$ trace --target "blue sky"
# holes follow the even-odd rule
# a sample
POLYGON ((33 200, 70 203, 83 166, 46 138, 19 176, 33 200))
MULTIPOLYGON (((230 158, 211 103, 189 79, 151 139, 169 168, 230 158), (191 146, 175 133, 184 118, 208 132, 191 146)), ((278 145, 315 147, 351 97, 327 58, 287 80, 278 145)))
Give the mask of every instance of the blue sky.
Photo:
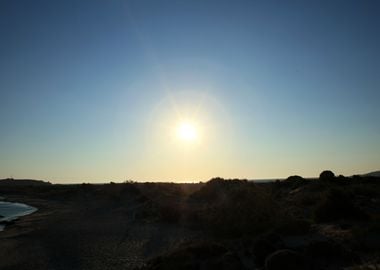
POLYGON ((296 174, 313 177, 325 168, 346 175, 380 169, 380 110, 378 104, 380 97, 380 34, 380 1, 111 1, 6 1, 0 1, 0 130, 0 177, 40 178, 62 183, 134 179, 144 181, 204 181, 214 176, 250 178, 276 178, 296 174), (185 118, 197 123, 201 139, 191 144, 172 138, 171 131, 185 118))

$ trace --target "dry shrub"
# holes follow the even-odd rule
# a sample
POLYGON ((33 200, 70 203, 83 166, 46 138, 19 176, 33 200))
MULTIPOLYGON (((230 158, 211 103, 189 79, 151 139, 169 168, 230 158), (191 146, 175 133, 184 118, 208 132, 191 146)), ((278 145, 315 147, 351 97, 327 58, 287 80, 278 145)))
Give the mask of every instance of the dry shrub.
POLYGON ((322 199, 317 205, 314 212, 314 218, 316 222, 329 222, 338 220, 342 219, 355 220, 368 220, 368 215, 363 211, 360 208, 356 207, 353 201, 353 197, 349 193, 342 190, 343 189, 332 188, 326 192, 324 197, 322 199))
POLYGON ((192 195, 189 201, 192 202, 191 208, 193 212, 190 222, 197 223, 204 229, 209 230, 216 235, 231 236, 237 236, 254 234, 262 232, 271 228, 281 219, 282 215, 279 208, 268 194, 264 192, 253 183, 243 180, 224 180, 220 178, 216 178, 211 180, 197 192, 192 195))

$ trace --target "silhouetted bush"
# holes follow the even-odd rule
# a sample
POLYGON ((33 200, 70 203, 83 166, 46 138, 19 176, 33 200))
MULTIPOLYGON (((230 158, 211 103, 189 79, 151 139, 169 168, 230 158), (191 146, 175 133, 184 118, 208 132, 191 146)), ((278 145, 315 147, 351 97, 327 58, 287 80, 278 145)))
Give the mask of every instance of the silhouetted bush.
POLYGON ((335 178, 335 174, 331 171, 330 170, 326 170, 322 172, 319 177, 320 180, 331 180, 335 178))
POLYGON ((311 181, 309 181, 300 176, 296 175, 292 176, 289 176, 287 179, 280 182, 281 186, 281 187, 285 187, 293 189, 297 188, 306 184, 311 181))
POLYGON ((190 196, 189 202, 192 202, 191 208, 193 212, 190 216, 189 222, 208 230, 213 234, 227 236, 235 236, 247 234, 254 234, 270 229, 281 217, 280 210, 270 196, 253 183, 243 180, 225 180, 217 178, 210 181, 198 191, 190 196))
POLYGON ((170 204, 161 204, 156 207, 158 207, 159 215, 160 220, 165 222, 172 223, 178 223, 180 220, 183 213, 179 204, 177 203, 172 203, 170 204))
POLYGON ((314 217, 316 222, 328 222, 337 220, 341 219, 364 220, 368 218, 367 214, 360 209, 354 205, 352 198, 348 193, 342 190, 334 188, 328 191, 325 196, 322 200, 316 207, 314 213, 314 217))
POLYGON ((294 181, 292 182, 297 181, 302 182, 306 180, 302 177, 297 175, 292 175, 294 176, 290 176, 284 181, 294 181))

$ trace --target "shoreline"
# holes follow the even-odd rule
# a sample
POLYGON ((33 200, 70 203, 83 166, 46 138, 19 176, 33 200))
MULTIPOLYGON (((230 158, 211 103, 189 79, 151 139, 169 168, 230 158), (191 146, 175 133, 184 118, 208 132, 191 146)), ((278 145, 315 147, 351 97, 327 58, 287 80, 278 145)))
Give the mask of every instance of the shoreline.
POLYGON ((25 216, 31 215, 39 210, 38 208, 31 205, 19 202, 20 201, 14 202, 5 200, 4 196, 0 202, 0 208, 3 207, 3 211, 0 215, 0 232, 4 231, 6 227, 8 227, 13 224, 21 218, 25 216), (6 213, 8 208, 8 212, 12 212, 7 214, 3 212, 5 211, 6 213))

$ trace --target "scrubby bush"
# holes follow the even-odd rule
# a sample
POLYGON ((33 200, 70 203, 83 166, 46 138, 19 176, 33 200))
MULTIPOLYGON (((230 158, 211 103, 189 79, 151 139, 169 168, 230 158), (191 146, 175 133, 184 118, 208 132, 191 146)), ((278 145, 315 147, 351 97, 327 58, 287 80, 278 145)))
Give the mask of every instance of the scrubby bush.
POLYGON ((300 176, 296 175, 292 176, 290 176, 285 180, 281 181, 280 184, 281 188, 286 188, 295 189, 308 183, 309 181, 300 176))
POLYGON ((331 180, 335 178, 335 174, 331 171, 330 170, 326 170, 324 171, 320 174, 319 179, 324 181, 329 180, 331 180))
POLYGON ((352 198, 349 193, 342 190, 333 188, 326 192, 325 196, 322 198, 321 202, 317 204, 314 213, 314 217, 316 222, 328 222, 337 220, 341 219, 360 220, 365 220, 368 218, 367 214, 357 207, 355 205, 352 198))
POLYGON ((195 243, 185 244, 172 251, 165 254, 157 257, 149 261, 144 269, 149 270, 165 269, 169 270, 184 269, 200 269, 202 264, 209 263, 218 258, 222 258, 228 251, 225 247, 219 244, 214 243, 210 242, 197 242, 195 243))
POLYGON ((294 176, 290 176, 284 181, 297 181, 302 182, 306 180, 302 177, 297 175, 292 175, 294 176))
POLYGON ((193 213, 190 216, 190 222, 203 228, 217 235, 230 236, 236 236, 248 234, 255 234, 272 228, 281 217, 280 210, 270 196, 251 182, 238 180, 225 180, 217 178, 210 181, 198 191, 191 195, 189 199, 193 213))
POLYGON ((162 204, 160 204, 156 206, 158 210, 159 214, 159 217, 161 221, 169 223, 176 223, 180 222, 183 212, 181 208, 180 204, 176 203, 170 203, 172 204, 166 203, 162 204))

